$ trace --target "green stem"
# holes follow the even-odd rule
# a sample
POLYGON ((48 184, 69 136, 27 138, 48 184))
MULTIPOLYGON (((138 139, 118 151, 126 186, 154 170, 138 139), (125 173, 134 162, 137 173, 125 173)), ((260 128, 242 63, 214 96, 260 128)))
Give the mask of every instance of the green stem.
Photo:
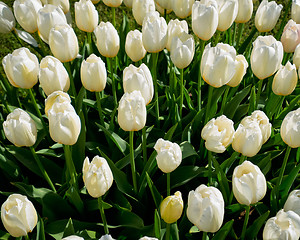
POLYGON ((218 43, 220 38, 221 31, 217 30, 215 34, 216 34, 215 37, 214 41, 214 45, 215 47, 218 43))
POLYGON ((198 82, 198 97, 197 101, 198 105, 198 111, 200 111, 202 107, 201 104, 201 87, 202 83, 201 68, 201 60, 204 49, 205 41, 201 40, 200 41, 200 53, 199 51, 200 58, 199 65, 198 82))
POLYGON ((206 124, 207 123, 210 116, 209 113, 210 113, 211 103, 212 98, 213 94, 214 87, 213 89, 213 87, 209 85, 208 88, 209 86, 208 93, 208 100, 205 113, 205 120, 204 124, 206 124))
POLYGON ((167 196, 168 196, 172 195, 170 193, 170 173, 166 173, 167 179, 167 196))
POLYGON ((166 228, 166 238, 164 239, 169 240, 170 240, 170 225, 171 224, 167 223, 166 228))
POLYGON ((244 222, 241 236, 241 240, 244 240, 245 238, 246 231, 249 218, 250 209, 250 205, 247 205, 246 207, 246 211, 245 218, 244 222))
POLYGON ((53 191, 56 192, 56 190, 50 178, 41 162, 35 151, 34 147, 31 146, 30 149, 33 156, 41 172, 45 179, 46 180, 53 191))
POLYGON ((135 163, 134 154, 133 138, 134 140, 134 131, 130 131, 129 133, 130 155, 130 159, 132 175, 134 190, 136 194, 138 190, 137 186, 136 175, 135 163))
POLYGON ((180 87, 181 91, 180 100, 180 118, 182 121, 182 110, 183 106, 184 94, 184 82, 183 73, 183 69, 180 69, 181 83, 180 87))
POLYGON ((147 145, 146 130, 146 125, 142 130, 142 141, 143 157, 144 163, 148 162, 147 161, 147 145))
POLYGON ((212 152, 208 150, 208 169, 209 173, 208 178, 208 186, 212 186, 212 159, 213 155, 212 157, 212 152))
POLYGON ((112 7, 112 23, 115 28, 116 26, 116 21, 115 18, 116 20, 115 14, 116 16, 115 11, 115 7, 112 7))
POLYGON ((28 235, 28 234, 24 236, 25 240, 30 240, 30 239, 28 235))
POLYGON ((255 109, 257 109, 259 100, 260 98, 262 88, 263 80, 259 80, 258 84, 258 88, 257 92, 256 97, 255 109))
POLYGON ((161 126, 160 125, 159 112, 158 92, 157 74, 157 65, 158 57, 159 53, 152 53, 152 62, 153 60, 152 68, 152 75, 155 91, 154 101, 155 103, 155 111, 156 115, 157 127, 161 126))
POLYGON ((39 52, 42 56, 43 57, 44 57, 48 54, 45 52, 44 45, 44 44, 40 37, 38 33, 38 30, 37 32, 36 30, 35 35, 38 40, 40 52, 39 52))
POLYGON ((109 234, 109 231, 105 215, 103 206, 103 202, 102 197, 99 197, 98 200, 98 206, 100 211, 101 217, 103 223, 104 229, 105 234, 109 234))
POLYGON ((95 92, 97 101, 97 106, 100 120, 100 124, 104 127, 104 120, 101 104, 101 92, 95 92))
POLYGON ((116 83, 114 77, 114 72, 113 59, 107 57, 107 60, 109 63, 110 72, 112 84, 112 89, 114 102, 114 106, 117 106, 118 102, 117 101, 116 86, 116 83))
POLYGON ((241 154, 241 155, 240 159, 239 164, 242 164, 247 158, 247 157, 241 154))
POLYGON ((220 112, 221 116, 223 114, 225 105, 226 105, 227 98, 229 91, 230 87, 229 86, 225 86, 226 88, 223 98, 220 112))
POLYGON ((71 185, 75 185, 76 183, 76 175, 77 175, 75 167, 72 159, 71 146, 69 145, 63 145, 65 155, 65 159, 67 167, 67 171, 69 172, 69 176, 71 183, 71 185))
POLYGON ((244 23, 239 23, 238 32, 236 43, 235 48, 237 49, 239 46, 240 40, 244 30, 244 23))
POLYGON ((89 56, 93 53, 92 44, 92 34, 91 32, 87 32, 87 45, 86 43, 87 55, 89 56))
POLYGON ((73 75, 71 69, 71 63, 69 62, 65 62, 64 65, 69 75, 70 81, 70 91, 72 96, 76 98, 77 96, 75 85, 73 75))
POLYGON ((206 240, 207 238, 207 232, 203 232, 202 239, 202 240, 206 240))

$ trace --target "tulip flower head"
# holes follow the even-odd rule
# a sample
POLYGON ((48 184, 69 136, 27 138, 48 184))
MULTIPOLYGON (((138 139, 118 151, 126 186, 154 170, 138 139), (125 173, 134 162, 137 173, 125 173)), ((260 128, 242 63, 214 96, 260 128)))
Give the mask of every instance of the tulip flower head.
POLYGON ((166 47, 169 52, 171 48, 171 45, 173 38, 177 36, 177 37, 181 35, 182 32, 184 32, 188 33, 188 25, 186 21, 184 20, 180 21, 177 19, 173 20, 170 20, 167 26, 168 26, 167 33, 167 38, 168 38, 166 47))
POLYGON ((0 33, 8 33, 12 31, 15 27, 16 23, 15 18, 11 10, 4 2, 0 1, 0 33))
POLYGON ((281 42, 283 46, 284 51, 288 53, 294 52, 296 47, 300 42, 300 24, 295 24, 297 23, 292 20, 289 20, 284 29, 281 38, 281 42))
POLYGON ((151 237, 145 236, 139 239, 140 240, 157 240, 159 239, 151 237))
POLYGON ((145 56, 147 52, 145 48, 144 47, 142 39, 142 34, 138 29, 131 31, 127 33, 125 44, 125 49, 126 53, 133 62, 137 62, 143 59, 145 56))
POLYGON ((93 32, 96 27, 98 24, 99 19, 98 14, 98 12, 95 7, 91 1, 92 0, 80 0, 79 2, 75 2, 75 19, 77 27, 81 30, 87 32, 93 32))
POLYGON ((182 196, 180 191, 176 191, 174 195, 169 196, 162 201, 160 207, 160 213, 162 218, 165 222, 170 224, 175 222, 181 217, 183 209, 183 203, 182 196))
POLYGON ((156 3, 162 8, 167 10, 171 10, 172 8, 172 1, 168 0, 155 0, 156 3))
POLYGON ((294 0, 292 1, 291 12, 291 18, 298 24, 300 24, 300 0, 294 0))
POLYGON ((226 31, 232 24, 236 18, 236 17, 238 13, 238 0, 216 0, 218 5, 218 25, 217 29, 220 31, 226 31))
POLYGON ((176 16, 182 19, 186 18, 191 15, 192 11, 193 3, 194 5, 195 0, 170 0, 171 2, 171 7, 174 12, 176 16))
POLYGON ((299 69, 300 65, 300 44, 298 44, 295 49, 293 56, 293 64, 295 64, 296 68, 299 69))
POLYGON ((236 70, 235 68, 235 73, 231 79, 226 85, 230 86, 231 87, 237 87, 241 82, 246 73, 248 67, 248 63, 244 56, 242 55, 237 55, 236 57, 235 64, 236 70))
POLYGON ((297 190, 293 190, 289 195, 285 203, 284 207, 284 211, 286 212, 288 211, 292 211, 296 213, 300 216, 300 191, 299 189, 297 190))
POLYGON ((56 6, 61 8, 65 14, 69 12, 70 6, 69 0, 42 0, 44 5, 48 4, 56 6))
POLYGON ((84 238, 74 235, 72 235, 67 237, 66 237, 61 240, 84 240, 84 238))
POLYGON ((101 237, 99 240, 114 240, 116 239, 112 238, 112 236, 108 234, 102 236, 101 237))
POLYGON ((55 91, 49 95, 45 101, 45 112, 46 116, 48 116, 48 112, 52 107, 54 104, 58 103, 62 103, 66 102, 70 104, 71 104, 71 100, 68 94, 62 91, 55 91))
POLYGON ((106 6, 113 7, 118 7, 122 4, 123 0, 103 0, 103 2, 106 6))
POLYGON ((300 108, 297 108, 299 109, 290 112, 286 115, 282 122, 280 130, 281 137, 284 142, 289 146, 292 148, 296 148, 300 147, 300 108))
POLYGON ((238 12, 236 17, 235 22, 240 23, 244 23, 248 22, 251 18, 253 11, 253 0, 238 0, 238 12))
POLYGON ((156 11, 155 10, 155 5, 154 0, 133 0, 132 5, 132 10, 133 16, 136 21, 139 25, 142 25, 145 17, 148 13, 156 11))
POLYGON ((132 8, 133 0, 123 0, 124 3, 126 7, 131 8, 132 8))

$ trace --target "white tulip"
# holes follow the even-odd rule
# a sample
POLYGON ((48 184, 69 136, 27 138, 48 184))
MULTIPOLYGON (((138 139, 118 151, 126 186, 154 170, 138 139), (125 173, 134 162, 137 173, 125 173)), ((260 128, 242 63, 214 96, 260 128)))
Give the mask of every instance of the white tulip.
POLYGON ((71 104, 71 100, 68 94, 62 91, 55 91, 49 95, 45 101, 45 112, 46 116, 48 116, 48 112, 52 107, 54 104, 58 103, 62 103, 66 102, 70 104, 71 104))
POLYGON ((103 3, 108 6, 111 7, 118 7, 122 4, 122 0, 103 0, 103 3))
POLYGON ((155 10, 155 5, 154 0, 133 0, 132 5, 132 10, 133 16, 136 21, 139 25, 142 25, 145 17, 149 12, 154 12, 155 10))
POLYGON ((248 22, 251 18, 253 11, 253 0, 238 0, 238 12, 237 16, 235 20, 235 22, 240 23, 244 23, 248 22))
POLYGON ((70 5, 69 0, 43 0, 45 6, 47 4, 53 5, 59 7, 63 10, 64 13, 68 13, 70 8, 70 5))
POLYGON ((80 0, 79 2, 75 2, 75 19, 77 27, 81 30, 87 32, 93 32, 96 27, 98 24, 99 19, 98 12, 95 7, 91 1, 92 0, 80 0))
POLYGON ((284 28, 282 33, 281 40, 280 40, 283 46, 284 51, 288 53, 291 53, 295 51, 295 49, 300 42, 300 24, 296 24, 292 19, 288 21, 288 22, 284 28))
POLYGON ((291 12, 291 18, 298 24, 300 24, 300 0, 294 0, 292 1, 291 12))
POLYGON ((126 6, 126 7, 131 8, 132 8, 133 0, 123 0, 123 1, 126 6))
POLYGON ((286 115, 282 122, 280 130, 281 137, 284 142, 289 146, 292 148, 296 148, 300 147, 300 108, 297 108, 299 109, 290 112, 286 115))
POLYGON ((300 190, 293 190, 289 195, 284 205, 284 210, 285 212, 290 211, 294 211, 296 213, 300 216, 300 190))
POLYGON ((145 236, 139 239, 140 240, 159 240, 157 238, 149 237, 145 236))
POLYGON ((183 204, 182 195, 180 191, 176 191, 174 195, 171 195, 167 197, 161 202, 160 207, 160 213, 161 217, 165 222, 170 224, 175 222, 181 217, 183 210, 183 204))
POLYGON ((137 62, 143 59, 145 56, 147 52, 145 48, 144 47, 142 39, 142 34, 139 30, 129 31, 126 37, 125 44, 125 49, 126 53, 133 62, 137 62))
POLYGON ((295 49, 293 56, 293 62, 296 66, 297 69, 299 69, 300 65, 300 44, 298 44, 295 49))
POLYGON ((238 13, 238 0, 216 0, 218 4, 218 25, 217 29, 220 31, 226 31, 232 24, 236 18, 236 17, 238 13))
POLYGON ((102 236, 101 237, 99 240, 114 240, 116 239, 112 238, 112 236, 108 234, 102 236))
POLYGON ((176 36, 178 37, 180 36, 182 32, 184 32, 188 33, 188 25, 186 21, 185 20, 179 21, 178 19, 172 20, 174 19, 170 20, 167 26, 167 43, 166 47, 169 52, 171 48, 172 39, 176 37, 176 36))
POLYGON ((15 18, 11 10, 5 3, 1 1, 0 4, 0 33, 8 33, 12 31, 15 27, 16 23, 15 18))
POLYGON ((226 85, 231 86, 229 87, 234 87, 238 86, 241 82, 246 73, 248 67, 248 63, 246 59, 243 55, 238 55, 236 56, 235 65, 235 73, 231 79, 226 85))
POLYGON ((183 19, 186 18, 191 15, 192 11, 192 7, 195 1, 196 0, 170 0, 171 2, 171 7, 174 12, 176 16, 183 19))
POLYGON ((84 238, 74 235, 72 235, 67 237, 66 237, 61 240, 84 240, 84 238))

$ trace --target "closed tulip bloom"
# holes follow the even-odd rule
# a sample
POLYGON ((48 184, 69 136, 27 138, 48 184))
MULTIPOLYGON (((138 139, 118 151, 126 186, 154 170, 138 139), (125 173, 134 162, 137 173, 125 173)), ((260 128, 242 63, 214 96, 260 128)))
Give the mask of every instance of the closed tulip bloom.
POLYGON ((130 93, 125 92, 121 99, 120 100, 118 110, 118 122, 121 128, 125 131, 138 131, 142 129, 145 125, 146 121, 146 117, 147 113, 145 101, 140 91, 134 91, 130 93))
POLYGON ((3 122, 3 128, 6 138, 12 143, 16 146, 19 147, 25 146, 29 147, 34 145, 36 141, 37 137, 37 129, 35 123, 28 113, 23 110, 19 108, 17 108, 7 116, 6 121, 3 122))
POLYGON ((292 20, 289 20, 284 29, 281 38, 281 42, 283 46, 284 51, 288 53, 294 52, 296 47, 300 42, 300 24, 295 24, 297 23, 292 20))
POLYGON ((300 236, 300 216, 296 214, 296 213, 292 211, 288 211, 286 212, 282 209, 277 213, 275 217, 268 219, 265 225, 263 232, 263 240, 298 240, 300 236))
POLYGON ((218 8, 218 25, 217 29, 220 31, 226 31, 232 24, 236 18, 238 11, 238 0, 217 0, 218 8))
POLYGON ((74 235, 72 235, 67 237, 66 237, 61 240, 84 240, 84 238, 74 235))
POLYGON ((97 40, 97 47, 101 55, 105 57, 111 57, 109 58, 115 57, 118 53, 120 46, 120 39, 117 31, 114 27, 110 22, 102 22, 95 28, 94 32, 97 40))
POLYGON ((117 240, 113 238, 112 237, 112 236, 108 234, 102 236, 101 237, 99 240, 117 240))
POLYGON ((85 158, 82 171, 83 173, 83 180, 88 192, 92 197, 97 198, 98 198, 104 195, 109 189, 112 185, 113 181, 113 175, 111 170, 107 162, 104 158, 97 156, 95 156, 90 163, 88 156, 85 158))
POLYGON ((276 40, 273 36, 269 35, 270 36, 258 36, 256 40, 253 43, 253 48, 251 54, 250 60, 251 64, 251 68, 255 76, 260 79, 264 79, 269 77, 275 73, 279 68, 281 64, 283 57, 283 47, 281 42, 276 40))
POLYGON ((297 69, 299 69, 300 65, 300 44, 298 44, 295 49, 293 56, 293 62, 296 66, 297 69))
POLYGON ((248 22, 251 18, 253 11, 253 0, 238 0, 238 13, 236 17, 235 22, 240 23, 244 23, 248 22))
POLYGON ((300 147, 300 108, 299 108, 296 110, 292 111, 287 114, 282 122, 280 130, 281 137, 284 142, 289 146, 292 148, 296 148, 300 147))
POLYGON ((300 216, 300 190, 293 190, 289 195, 285 203, 284 207, 284 211, 286 212, 288 211, 292 211, 296 213, 300 216))
POLYGON ((1 1, 0 4, 0 33, 8 33, 12 31, 15 27, 16 22, 15 19, 15 18, 11 10, 5 3, 1 1))
POLYGON ((221 117, 211 119, 204 127, 201 132, 201 136, 205 141, 205 147, 210 151, 218 153, 223 153, 226 149, 231 143, 233 139, 234 132, 235 132, 234 128, 234 124, 232 120, 228 119, 225 115, 219 116, 221 117))
POLYGON ((195 191, 190 191, 188 197, 188 205, 186 214, 190 222, 191 222, 198 227, 199 231, 207 232, 211 232, 213 233, 219 230, 223 222, 224 216, 224 200, 221 192, 217 188, 213 187, 208 187, 203 184, 197 187, 195 191))
POLYGON ((202 0, 201 2, 197 1, 193 4, 192 13, 192 29, 195 34, 202 40, 206 41, 210 39, 212 37, 216 30, 218 25, 218 5, 216 1, 214 0, 202 0))
POLYGON ((133 62, 137 62, 143 59, 145 56, 147 52, 145 48, 144 47, 142 40, 142 33, 138 30, 134 30, 127 33, 125 44, 125 49, 126 53, 133 62))
POLYGON ((166 46, 167 42, 167 24, 164 18, 163 17, 159 17, 159 13, 155 11, 156 12, 152 12, 148 13, 144 20, 142 28, 142 38, 143 44, 146 50, 151 53, 154 53, 162 51, 166 46))
POLYGON ((272 89, 275 94, 278 95, 286 96, 291 94, 294 90, 296 88, 298 79, 297 72, 295 64, 292 65, 289 60, 285 66, 281 66, 277 73, 275 75, 273 79, 272 89))
POLYGON ((155 5, 154 0, 133 0, 132 5, 132 10, 133 16, 136 22, 140 25, 142 25, 145 17, 149 12, 154 12, 155 10, 155 5))
POLYGON ((122 4, 122 0, 103 0, 103 3, 108 6, 111 7, 118 7, 122 4))
POLYGON ((231 46, 227 44, 219 43, 214 47, 210 47, 210 42, 205 48, 202 56, 200 69, 202 77, 206 83, 212 86, 217 88, 222 86, 226 84, 231 80, 235 73, 236 69, 235 63, 236 57, 236 50, 231 46))
POLYGON ((69 0, 44 0, 44 5, 48 4, 56 6, 61 8, 65 14, 66 13, 69 12, 70 7, 69 0))
POLYGON ((38 28, 37 23, 37 15, 38 11, 42 8, 42 3, 38 0, 16 0, 13 5, 14 13, 16 18, 18 22, 22 27, 25 31, 32 33, 36 32, 38 28))
POLYGON ((14 87, 28 89, 32 88, 36 84, 38 80, 39 64, 38 59, 35 55, 30 52, 28 48, 23 47, 13 51, 13 53, 7 55, 3 58, 2 63, 4 70, 9 81, 14 87))
POLYGON ((79 53, 79 49, 77 37, 73 29, 73 28, 66 24, 62 25, 55 25, 55 27, 51 29, 49 36, 49 44, 51 51, 55 57, 59 59, 62 62, 69 62, 75 59, 79 53))
POLYGON ((140 240, 159 240, 157 238, 149 237, 145 236, 139 239, 140 240))
POLYGON ((46 57, 42 59, 40 65, 39 78, 40 84, 42 88, 47 96, 51 94, 52 92, 60 90, 66 92, 67 92, 70 86, 70 81, 68 73, 61 62, 57 59, 54 57, 50 56, 46 56, 46 57))
POLYGON ((174 19, 170 20, 167 26, 168 27, 167 32, 167 38, 168 38, 166 47, 169 52, 171 48, 171 45, 173 38, 177 36, 178 37, 180 36, 182 32, 184 32, 188 33, 188 26, 186 20, 180 21, 178 19, 172 20, 174 19))
POLYGON ((158 139, 154 147, 157 153, 156 159, 157 161, 158 168, 165 173, 169 173, 173 171, 181 164, 182 158, 182 153, 180 147, 177 143, 173 143, 169 141, 161 139, 158 139))
POLYGON ((167 15, 168 14, 172 12, 172 10, 170 9, 166 9, 162 8, 158 3, 159 2, 155 1, 155 7, 156 11, 157 11, 162 15, 164 15, 165 10, 166 10, 167 15))
POLYGON ((180 191, 176 191, 174 195, 169 196, 162 201, 160 205, 160 211, 161 217, 165 222, 170 224, 175 222, 181 217, 183 209, 183 203, 182 196, 180 191))
POLYGON ((164 9, 169 10, 173 9, 172 8, 172 1, 168 0, 155 0, 158 5, 164 9))
POLYGON ((196 0, 171 0, 171 7, 174 12, 176 16, 183 19, 186 18, 191 15, 192 11, 192 7, 195 1, 196 0))
POLYGON ((99 56, 98 58, 95 54, 91 54, 87 59, 82 61, 81 68, 81 81, 84 87, 88 90, 94 92, 99 92, 105 89, 107 78, 107 73, 106 69, 105 64, 99 56))
POLYGON ((59 104, 62 103, 66 102, 70 104, 71 104, 71 100, 68 94, 62 91, 55 91, 49 95, 45 101, 45 113, 47 117, 48 115, 48 111, 52 108, 54 104, 59 103, 59 104))
POLYGON ((150 103, 152 99, 154 94, 154 90, 152 76, 150 71, 148 67, 143 63, 140 67, 136 67, 132 64, 125 68, 123 72, 123 84, 124 92, 130 93, 131 92, 136 91, 140 91, 145 101, 146 105, 150 103))
POLYGON ((260 4, 256 12, 255 19, 255 25, 258 31, 261 32, 267 32, 272 30, 275 26, 279 18, 281 11, 283 7, 281 4, 277 5, 278 4, 274 1, 268 2, 268 0, 263 0, 260 4))
POLYGON ((19 237, 28 235, 26 233, 32 232, 37 223, 38 218, 37 213, 34 206, 31 201, 29 201, 27 197, 20 194, 11 194, 7 199, 1 206, 1 219, 4 226, 7 231, 14 237, 19 237))
POLYGON ((50 30, 57 24, 67 24, 67 20, 65 15, 61 8, 53 5, 48 4, 39 10, 37 17, 38 32, 41 39, 47 43, 49 42, 49 38, 50 30))
POLYGON ((98 14, 98 12, 95 7, 91 1, 92 0, 80 0, 79 2, 75 2, 75 19, 77 27, 81 30, 87 32, 93 32, 96 27, 98 24, 99 19, 98 14))
POLYGON ((266 179, 264 175, 261 171, 259 167, 253 164, 249 161, 244 161, 243 163, 235 168, 232 177, 232 185, 233 193, 235 197, 239 203, 247 205, 254 204, 261 200, 265 195, 267 190, 266 179))
POLYGON ((126 7, 131 8, 132 8, 133 0, 123 0, 124 3, 126 7))
POLYGON ((231 86, 229 87, 234 87, 238 86, 241 82, 246 73, 248 67, 248 63, 244 56, 242 55, 237 55, 236 58, 235 64, 236 68, 235 69, 235 73, 231 79, 226 85, 231 86))
POLYGON ((291 18, 298 24, 300 24, 300 0, 294 0, 292 1, 291 12, 291 18))

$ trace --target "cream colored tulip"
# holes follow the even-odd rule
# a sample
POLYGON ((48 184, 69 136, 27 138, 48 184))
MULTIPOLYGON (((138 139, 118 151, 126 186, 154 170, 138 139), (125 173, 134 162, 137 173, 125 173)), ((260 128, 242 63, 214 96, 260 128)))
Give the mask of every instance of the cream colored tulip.
POLYGON ((4 2, 0 1, 0 33, 8 33, 12 31, 15 27, 16 23, 14 15, 11 10, 4 2))
POLYGON ((152 53, 156 53, 161 51, 166 47, 167 41, 167 24, 164 18, 159 16, 159 13, 155 11, 156 12, 152 12, 148 13, 143 22, 142 31, 142 39, 144 47, 148 52, 152 53))
POLYGON ((66 13, 69 12, 70 6, 69 0, 44 0, 44 5, 48 4, 56 6, 61 8, 65 14, 66 13))
POLYGON ((133 0, 123 0, 123 1, 126 6, 126 7, 131 8, 132 8, 133 0))
POLYGON ((121 99, 120 100, 118 110, 118 122, 121 128, 125 131, 138 131, 140 130, 145 126, 146 122, 146 117, 147 113, 145 101, 140 91, 134 91, 130 93, 125 92, 121 99))
POLYGON ((107 73, 106 69, 105 64, 99 56, 98 58, 95 54, 91 54, 87 59, 82 61, 81 68, 81 81, 84 87, 88 90, 94 92, 92 91, 99 92, 105 89, 107 78, 107 73))
POLYGON ((38 11, 42 8, 42 3, 38 0, 15 0, 13 7, 15 16, 18 22, 25 31, 32 33, 36 32, 38 30, 37 21, 37 15, 38 11))
POLYGON ((66 237, 61 240, 84 240, 84 238, 74 235, 72 235, 67 237, 66 237))
POLYGON ((155 5, 154 0, 133 0, 132 5, 132 10, 133 16, 136 22, 140 25, 142 25, 145 17, 149 12, 154 12, 155 10, 155 5))
POLYGON ((296 67, 293 63, 293 65, 288 61, 285 66, 281 66, 277 73, 275 75, 273 79, 272 89, 275 94, 285 96, 289 95, 293 92, 297 85, 298 79, 296 67))
POLYGON ((55 91, 49 95, 45 101, 45 112, 46 116, 48 116, 48 112, 52 107, 54 104, 59 103, 59 104, 62 103, 66 102, 70 104, 71 104, 71 100, 68 94, 62 91, 55 91))
POLYGON ((75 19, 77 27, 81 30, 87 32, 93 32, 96 27, 98 24, 99 19, 98 12, 95 7, 91 1, 92 0, 79 0, 81 1, 75 3, 75 19))
POLYGON ((244 161, 243 163, 235 168, 232 177, 232 187, 233 193, 235 197, 240 204, 244 204, 249 206, 250 204, 254 204, 261 200, 265 196, 267 189, 266 179, 264 175, 261 171, 259 167, 253 164, 249 161, 244 161))
POLYGON ((216 31, 218 24, 218 5, 216 1, 217 0, 202 0, 201 2, 197 1, 193 4, 192 11, 192 29, 194 33, 195 34, 202 40, 206 41, 210 39, 216 31))
POLYGON ((145 236, 139 239, 140 240, 159 240, 157 238, 149 237, 145 236))
POLYGON ((7 116, 6 121, 3 122, 3 128, 6 138, 12 143, 16 146, 19 147, 25 146, 30 147, 34 145, 36 141, 37 137, 37 130, 36 125, 32 118, 30 117, 28 113, 23 110, 19 108, 17 108, 7 116))
POLYGON ((171 0, 155 0, 159 6, 163 8, 163 9, 170 10, 172 9, 172 4, 171 0))
POLYGON ((183 19, 186 18, 191 15, 192 11, 192 7, 195 1, 196 0, 170 0, 171 2, 171 7, 174 12, 176 16, 183 19))
POLYGON ((30 52, 28 48, 23 47, 13 51, 13 53, 7 55, 3 58, 2 63, 4 70, 9 81, 14 87, 21 88, 29 89, 33 87, 37 83, 38 79, 39 65, 38 59, 35 55, 30 52))
POLYGON ((108 234, 101 236, 102 237, 98 240, 117 240, 113 238, 111 238, 113 237, 109 234, 108 234))
POLYGON ((92 0, 92 3, 95 4, 99 3, 101 0, 92 0))
POLYGON ((218 25, 217 29, 220 31, 225 31, 229 28, 230 28, 236 17, 238 13, 238 0, 216 0, 218 5, 218 25))
POLYGON ((105 57, 111 57, 109 58, 115 57, 118 53, 120 46, 120 39, 117 31, 114 27, 110 22, 100 22, 100 24, 95 28, 94 32, 96 37, 97 43, 97 47, 101 55, 105 57))
POLYGON ((224 200, 221 192, 217 188, 213 187, 208 187, 203 184, 197 187, 195 191, 190 191, 188 197, 188 205, 186 213, 189 221, 196 225, 199 230, 205 232, 213 232, 211 233, 217 232, 220 228, 223 222, 224 216, 224 200))
POLYGON ((103 3, 108 6, 111 7, 118 7, 122 4, 122 0, 103 0, 103 3))
MULTIPOLYGON (((165 10, 166 9, 162 8, 155 0, 155 7, 156 11, 157 11, 162 15, 164 16, 165 10)), ((166 14, 170 14, 172 11, 173 10, 170 9, 166 10, 166 14)))
POLYGON ((145 101, 146 105, 150 103, 152 99, 154 94, 154 90, 152 76, 150 71, 148 67, 143 63, 140 67, 136 67, 132 64, 125 68, 123 72, 123 84, 124 92, 130 93, 131 92, 136 91, 140 91, 145 101))
POLYGON ((235 60, 236 62, 236 50, 231 46, 227 44, 222 43, 218 43, 215 47, 211 47, 210 42, 205 48, 202 56, 200 69, 203 80, 210 85, 217 88, 222 86, 228 83, 233 77, 235 73, 236 65, 235 60))
POLYGON ((235 22, 240 23, 244 23, 248 22, 251 18, 253 11, 253 0, 238 0, 238 13, 236 17, 235 22))
POLYGON ((300 216, 300 191, 298 188, 297 190, 293 190, 289 195, 284 205, 284 210, 285 212, 289 211, 293 211, 294 212, 300 216))
POLYGON ((68 73, 61 62, 57 59, 54 57, 50 56, 46 56, 46 57, 42 59, 40 65, 39 78, 40 84, 42 88, 47 96, 51 94, 52 92, 60 90, 61 91, 67 92, 69 89, 70 85, 70 81, 68 73))
POLYGON ((182 160, 182 153, 180 147, 177 143, 173 143, 169 141, 159 138, 154 146, 155 151, 156 150, 157 154, 156 158, 158 167, 161 171, 165 173, 169 173, 173 171, 181 164, 182 160))
POLYGON ((297 69, 299 69, 300 65, 300 44, 298 44, 295 49, 293 56, 293 62, 296 66, 297 69))
POLYGON ((300 24, 300 0, 294 0, 292 1, 291 12, 291 18, 298 24, 300 24))
POLYGON ((284 142, 289 146, 292 148, 296 148, 300 147, 300 108, 299 108, 296 110, 292 111, 287 114, 282 122, 280 130, 281 137, 284 142))
POLYGON ((181 217, 183 210, 183 203, 182 196, 180 191, 176 191, 174 195, 169 196, 162 201, 160 205, 160 213, 161 217, 165 222, 170 224, 175 222, 181 217))
POLYGON ((126 53, 133 62, 137 62, 143 59, 145 56, 147 52, 145 48, 144 47, 142 40, 142 34, 138 29, 131 31, 127 34, 125 42, 125 49, 126 53))
POLYGON ((184 32, 188 33, 188 25, 186 21, 185 20, 179 21, 178 19, 172 20, 174 19, 170 20, 167 26, 168 27, 167 32, 167 43, 166 47, 169 52, 171 49, 171 45, 173 38, 178 37, 180 36, 182 32, 184 32))
POLYGON ((28 232, 32 232, 36 225, 38 220, 37 213, 34 206, 30 200, 26 196, 19 194, 11 194, 7 199, 1 206, 1 219, 5 229, 9 232, 11 236, 16 237, 26 236, 28 232))
POLYGON ((97 198, 98 198, 104 195, 109 189, 112 185, 113 181, 113 175, 111 170, 107 162, 104 158, 97 156, 95 156, 90 163, 88 156, 85 158, 82 171, 83 173, 83 180, 88 192, 92 197, 97 198))
POLYGON ((283 7, 281 4, 277 5, 278 4, 274 1, 268 2, 268 0, 263 0, 260 4, 256 12, 255 19, 255 25, 258 31, 261 32, 267 32, 272 30, 275 26, 279 18, 281 11, 283 7))
POLYGON ((230 86, 231 87, 237 87, 241 82, 246 73, 248 67, 248 63, 244 56, 242 55, 238 55, 237 54, 235 63, 236 69, 234 70, 236 70, 234 75, 231 79, 226 85, 230 86))
POLYGON ((284 29, 281 38, 281 42, 283 46, 284 51, 288 53, 294 52, 296 47, 300 42, 300 24, 295 24, 297 23, 292 20, 289 20, 284 29))
POLYGON ((250 60, 251 64, 251 68, 255 76, 260 79, 264 79, 269 77, 275 73, 279 68, 281 64, 283 57, 283 47, 281 42, 276 40, 273 36, 269 35, 270 36, 258 36, 256 40, 253 43, 253 48, 251 54, 250 60))
POLYGON ((205 147, 210 151, 218 153, 223 153, 233 140, 233 136, 235 131, 233 125, 234 125, 233 121, 229 119, 224 115, 220 116, 221 117, 211 119, 204 127, 201 132, 201 136, 205 141, 205 147))

